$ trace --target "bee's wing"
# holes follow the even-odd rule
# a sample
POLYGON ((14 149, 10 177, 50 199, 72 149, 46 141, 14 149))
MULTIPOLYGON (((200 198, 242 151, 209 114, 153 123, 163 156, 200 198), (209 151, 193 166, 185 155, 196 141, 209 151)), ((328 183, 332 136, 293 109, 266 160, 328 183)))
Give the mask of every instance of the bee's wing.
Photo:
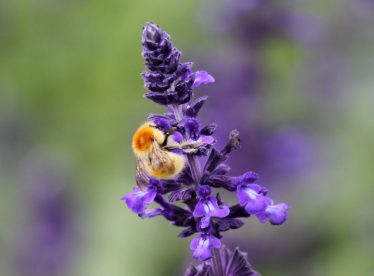
POLYGON ((144 161, 140 160, 142 159, 137 158, 136 175, 136 181, 139 188, 144 191, 145 190, 147 189, 149 180, 149 177, 146 172, 144 161))
POLYGON ((175 170, 175 166, 173 161, 169 153, 166 149, 161 147, 157 142, 154 142, 152 150, 149 157, 149 165, 153 171, 167 173, 173 174, 175 170))

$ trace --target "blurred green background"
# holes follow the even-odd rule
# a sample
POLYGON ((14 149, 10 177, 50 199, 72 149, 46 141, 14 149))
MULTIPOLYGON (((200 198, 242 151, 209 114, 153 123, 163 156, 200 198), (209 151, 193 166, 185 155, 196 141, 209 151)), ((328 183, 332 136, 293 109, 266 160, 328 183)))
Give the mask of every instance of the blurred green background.
MULTIPOLYGON (((210 53, 215 53, 215 65, 230 56, 231 39, 227 33, 211 31, 205 11, 217 8, 215 2, 189 1, 98 1, 15 0, 0 2, 0 203, 1 210, 0 251, 0 275, 124 275, 128 276, 155 275, 182 275, 190 260, 189 239, 177 239, 178 231, 161 218, 142 220, 128 210, 120 198, 131 190, 134 184, 135 161, 130 146, 132 133, 149 113, 164 112, 161 108, 143 98, 143 82, 139 75, 144 69, 141 54, 141 29, 145 22, 154 21, 170 33, 176 46, 184 52, 184 60, 196 61, 196 69, 201 69, 210 53), (57 217, 58 222, 51 231, 43 228, 57 217), (40 254, 45 257, 31 261, 27 257, 40 254), (58 208, 58 212, 45 215, 44 211, 58 208), (39 269, 36 274, 22 267, 39 269), (45 194, 48 203, 41 203, 45 194)), ((364 3, 364 8, 351 8, 357 4, 338 0, 327 3, 320 1, 289 4, 288 9, 298 9, 312 13, 328 31, 323 45, 294 44, 275 39, 266 44, 260 52, 263 70, 267 74, 262 115, 276 127, 281 122, 302 122, 309 132, 318 137, 317 164, 285 189, 280 185, 290 180, 277 179, 280 184, 271 193, 278 200, 284 200, 292 205, 288 222, 280 228, 261 224, 250 218, 246 226, 225 236, 224 241, 231 245, 242 245, 248 250, 255 268, 266 275, 373 275, 374 271, 374 214, 374 172, 374 82, 372 75, 374 67, 372 17, 374 9, 371 3, 364 3), (343 55, 347 70, 339 80, 340 90, 330 95, 319 95, 316 87, 304 83, 314 82, 305 68, 314 68, 315 58, 337 52, 343 55), (284 252, 285 248, 290 252, 285 258, 275 252, 284 252), (256 246, 262 246, 261 254, 256 256, 256 246)), ((338 66, 331 69, 339 76, 343 68, 338 66)), ((224 83, 226 78, 220 76, 216 83, 224 83)))

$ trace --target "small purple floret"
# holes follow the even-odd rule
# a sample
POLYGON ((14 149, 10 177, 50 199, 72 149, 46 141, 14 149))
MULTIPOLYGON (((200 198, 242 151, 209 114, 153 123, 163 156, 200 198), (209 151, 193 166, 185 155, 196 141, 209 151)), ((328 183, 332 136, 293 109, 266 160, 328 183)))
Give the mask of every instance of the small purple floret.
POLYGON ((194 75, 195 79, 193 84, 192 87, 193 88, 199 87, 201 85, 209 84, 215 82, 215 80, 208 72, 204 71, 196 71, 194 75))
POLYGON ((205 234, 203 234, 191 240, 190 247, 190 249, 195 252, 193 252, 193 257, 199 261, 203 261, 207 260, 212 257, 212 249, 221 247, 221 241, 217 238, 211 235, 205 234))
POLYGON ((202 217, 201 224, 201 228, 206 228, 209 226, 211 217, 219 218, 223 218, 227 216, 230 212, 229 208, 226 204, 222 204, 221 206, 218 205, 217 198, 212 196, 207 196, 209 197, 202 198, 199 200, 194 210, 193 215, 194 217, 199 218, 197 217, 202 217))
POLYGON ((240 205, 244 207, 248 214, 256 214, 265 210, 268 205, 270 204, 271 200, 263 195, 262 193, 261 195, 262 188, 260 185, 256 184, 242 184, 237 187, 237 192, 239 203, 240 205))
POLYGON ((260 213, 257 214, 257 216, 260 221, 264 223, 268 220, 269 220, 271 224, 276 225, 280 225, 284 223, 287 219, 288 217, 287 210, 289 209, 289 205, 285 204, 287 203, 282 203, 274 205, 272 201, 271 200, 271 204, 266 208, 264 212, 260 213))
POLYGON ((125 201, 129 209, 131 209, 134 213, 139 214, 143 213, 146 209, 149 204, 153 202, 157 194, 156 190, 154 187, 150 186, 147 191, 141 191, 139 187, 135 186, 133 190, 133 192, 131 192, 120 199, 125 201))

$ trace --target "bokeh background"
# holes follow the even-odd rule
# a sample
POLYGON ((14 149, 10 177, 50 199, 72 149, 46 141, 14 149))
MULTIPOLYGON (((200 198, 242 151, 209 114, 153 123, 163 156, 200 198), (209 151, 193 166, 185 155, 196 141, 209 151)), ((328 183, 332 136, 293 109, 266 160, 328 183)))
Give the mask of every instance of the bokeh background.
POLYGON ((250 169, 261 173, 261 183, 269 188, 274 200, 288 202, 292 207, 287 223, 279 227, 263 225, 251 217, 244 228, 226 234, 223 241, 232 248, 238 245, 247 252, 254 267, 265 275, 374 275, 374 77, 374 3, 369 0, 296 1, 249 0, 123 1, 115 0, 101 1, 13 0, 0 3, 0 276, 31 276, 79 275, 102 276, 182 275, 191 258, 188 239, 177 239, 177 231, 161 218, 142 220, 128 210, 120 198, 131 190, 134 184, 135 163, 130 146, 132 133, 149 113, 162 112, 159 107, 145 100, 142 95, 145 91, 139 74, 144 70, 141 55, 141 29, 146 21, 156 22, 171 34, 177 47, 184 52, 184 60, 194 60, 196 69, 205 69, 215 76, 217 82, 196 92, 209 94, 210 100, 202 115, 202 122, 217 121, 219 142, 224 140, 230 129, 237 128, 242 132, 243 149, 233 154, 231 162, 234 174, 250 169))

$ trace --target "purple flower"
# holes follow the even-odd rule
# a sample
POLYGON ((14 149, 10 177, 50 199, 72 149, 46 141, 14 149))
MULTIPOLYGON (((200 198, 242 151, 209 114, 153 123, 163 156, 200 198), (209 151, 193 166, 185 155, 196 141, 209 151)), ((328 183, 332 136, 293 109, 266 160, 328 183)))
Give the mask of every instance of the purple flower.
POLYGON ((24 179, 22 185, 22 195, 20 202, 25 213, 26 221, 16 227, 15 238, 15 243, 11 243, 13 248, 8 251, 13 254, 11 262, 14 266, 14 275, 25 276, 37 276, 46 275, 50 276, 67 275, 72 264, 79 241, 77 240, 76 221, 74 206, 70 191, 69 175, 63 168, 60 163, 42 154, 34 154, 23 160, 22 169, 22 175, 24 179))
POLYGON ((191 86, 194 88, 198 87, 201 85, 203 85, 215 82, 215 80, 210 74, 205 71, 196 71, 194 75, 195 76, 193 85, 191 86))
POLYGON ((210 188, 209 186, 201 187, 199 193, 203 195, 202 196, 197 203, 193 213, 193 216, 199 218, 197 217, 202 217, 201 224, 201 228, 206 228, 209 226, 211 217, 222 218, 226 217, 230 212, 229 207, 225 204, 221 204, 221 206, 218 205, 217 198, 212 196, 207 196, 206 191, 201 192, 201 190, 209 190, 208 194, 210 194, 210 188))
POLYGON ((270 203, 271 201, 268 197, 264 196, 263 191, 264 191, 262 187, 260 185, 256 184, 242 184, 237 187, 237 193, 239 204, 244 207, 246 211, 250 214, 256 214, 265 210, 270 203))
POLYGON ((152 187, 153 186, 149 187, 147 191, 142 191, 139 187, 135 186, 133 190, 133 192, 131 192, 120 199, 125 201, 129 209, 131 209, 134 213, 139 214, 143 213, 146 209, 149 204, 153 202, 156 196, 157 192, 156 193, 156 188, 152 187))
POLYGON ((311 43, 318 42, 323 34, 321 26, 315 17, 309 13, 297 12, 290 9, 278 1, 272 0, 234 0, 230 1, 215 1, 216 8, 212 9, 210 3, 203 7, 204 15, 204 21, 208 16, 208 22, 204 22, 207 25, 211 25, 212 30, 228 33, 237 40, 249 47, 260 46, 272 38, 280 37, 304 43, 311 43))
POLYGON ((193 257, 196 259, 200 261, 204 261, 212 257, 212 249, 221 247, 221 243, 220 239, 208 234, 203 234, 191 240, 190 247, 190 248, 193 252, 193 257))
POLYGON ((287 210, 289 209, 289 205, 285 204, 287 203, 282 203, 274 205, 272 200, 270 203, 263 212, 259 213, 256 214, 260 221, 264 223, 268 220, 269 220, 271 224, 275 225, 279 225, 284 223, 288 217, 287 210))

